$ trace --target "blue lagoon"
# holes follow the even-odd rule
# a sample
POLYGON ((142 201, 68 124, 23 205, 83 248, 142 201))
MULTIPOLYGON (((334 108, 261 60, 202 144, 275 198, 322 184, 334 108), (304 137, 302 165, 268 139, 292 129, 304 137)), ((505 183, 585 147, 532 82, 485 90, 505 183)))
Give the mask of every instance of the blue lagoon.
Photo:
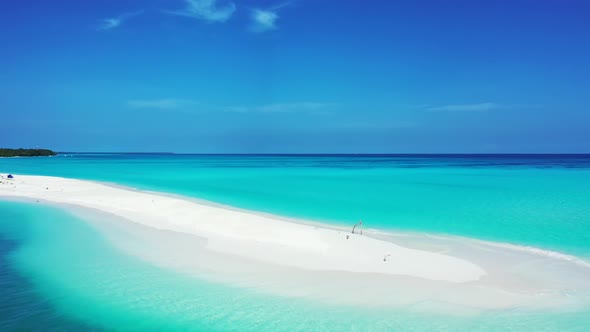
MULTIPOLYGON (((0 316, 3 329, 56 329, 136 330, 155 329, 210 331, 340 331, 344 330, 377 331, 405 330, 488 331, 510 328, 516 331, 584 331, 590 323, 590 223, 589 219, 590 157, 585 155, 495 156, 298 155, 290 156, 115 154, 65 154, 49 158, 0 159, 0 171, 14 173, 16 178, 29 175, 73 178, 110 183, 144 192, 158 192, 264 215, 278 215, 297 222, 347 231, 361 218, 367 235, 411 248, 445 253, 481 264, 487 270, 489 282, 516 293, 540 292, 531 296, 544 305, 517 305, 474 286, 468 290, 440 288, 437 292, 450 292, 448 300, 466 304, 443 307, 435 294, 427 294, 419 301, 394 286, 386 297, 404 299, 397 302, 367 295, 361 302, 333 295, 341 292, 362 298, 369 290, 363 283, 370 279, 361 273, 350 279, 338 274, 320 278, 333 278, 330 283, 339 287, 331 294, 301 284, 327 281, 297 278, 294 284, 242 273, 243 280, 192 269, 179 269, 182 260, 197 259, 209 268, 216 257, 199 256, 189 240, 89 210, 14 198, 0 202, 0 229, 2 236, 2 283, 6 284, 0 316), (539 283, 543 287, 527 289, 518 283, 539 283), (183 259, 182 251, 195 251, 183 259), (543 297, 553 291, 560 296, 543 297), (507 301, 508 306, 494 305, 507 301)), ((404 282, 392 277, 382 285, 404 282)))

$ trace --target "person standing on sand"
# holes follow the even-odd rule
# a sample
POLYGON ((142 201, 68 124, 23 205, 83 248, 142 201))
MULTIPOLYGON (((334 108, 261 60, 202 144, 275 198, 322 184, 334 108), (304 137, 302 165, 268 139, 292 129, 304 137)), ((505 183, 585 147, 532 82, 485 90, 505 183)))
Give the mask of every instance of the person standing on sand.
POLYGON ((362 220, 360 220, 359 223, 358 223, 353 226, 352 232, 354 235, 356 227, 359 226, 360 226, 360 235, 364 234, 363 233, 362 226, 362 220))

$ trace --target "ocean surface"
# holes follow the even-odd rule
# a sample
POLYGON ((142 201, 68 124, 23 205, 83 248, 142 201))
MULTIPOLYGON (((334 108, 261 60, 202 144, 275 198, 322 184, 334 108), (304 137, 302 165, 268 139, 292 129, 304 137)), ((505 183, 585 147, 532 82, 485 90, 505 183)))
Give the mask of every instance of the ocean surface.
MULTIPOLYGON (((576 256, 590 261, 590 155, 339 155, 335 156, 119 154, 82 154, 68 153, 53 157, 0 159, 0 173, 60 176, 110 182, 145 190, 154 190, 189 196, 247 209, 326 223, 351 226, 362 218, 365 227, 387 231, 422 232, 462 236, 551 250, 576 256)), ((476 315, 463 316, 426 313, 410 309, 400 311, 330 305, 258 294, 255 290, 235 288, 188 277, 150 265, 116 250, 89 224, 69 212, 45 205, 0 201, 0 330, 163 330, 233 331, 590 331, 590 308, 572 312, 511 310, 491 311, 476 315)))

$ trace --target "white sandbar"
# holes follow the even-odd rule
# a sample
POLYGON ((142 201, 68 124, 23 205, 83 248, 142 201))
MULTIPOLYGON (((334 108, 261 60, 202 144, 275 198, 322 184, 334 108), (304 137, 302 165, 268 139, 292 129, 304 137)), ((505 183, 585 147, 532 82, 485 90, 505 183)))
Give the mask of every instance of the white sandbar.
POLYGON ((197 235, 206 239, 208 249, 269 263, 319 271, 340 271, 408 276, 426 279, 461 283, 477 280, 486 274, 484 270, 471 262, 442 254, 406 248, 392 243, 364 236, 290 222, 256 214, 210 206, 174 197, 113 187, 94 182, 54 177, 34 176, 18 176, 12 181, 15 186, 1 186, 0 195, 24 197, 100 210, 154 228, 197 235))
POLYGON ((153 192, 144 192, 102 183, 54 177, 16 175, 14 180, 3 179, 0 185, 0 198, 47 202, 62 206, 78 214, 104 234, 113 245, 129 254, 156 265, 209 280, 283 296, 312 298, 322 302, 368 306, 382 306, 441 311, 456 313, 513 308, 541 309, 552 308, 563 309, 590 306, 590 263, 582 258, 534 248, 488 242, 467 238, 418 234, 366 231, 364 236, 330 226, 290 220, 285 218, 221 206, 188 198, 153 192))

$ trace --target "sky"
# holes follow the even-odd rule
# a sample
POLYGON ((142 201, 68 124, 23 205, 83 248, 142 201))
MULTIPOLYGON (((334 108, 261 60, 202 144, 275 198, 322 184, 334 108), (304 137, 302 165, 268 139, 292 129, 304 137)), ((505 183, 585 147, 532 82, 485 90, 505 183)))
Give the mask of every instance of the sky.
POLYGON ((0 2, 0 147, 42 147, 60 151, 219 153, 590 153, 590 2, 562 0, 459 1, 387 0, 304 0, 269 1, 225 0, 22 0, 0 2))

